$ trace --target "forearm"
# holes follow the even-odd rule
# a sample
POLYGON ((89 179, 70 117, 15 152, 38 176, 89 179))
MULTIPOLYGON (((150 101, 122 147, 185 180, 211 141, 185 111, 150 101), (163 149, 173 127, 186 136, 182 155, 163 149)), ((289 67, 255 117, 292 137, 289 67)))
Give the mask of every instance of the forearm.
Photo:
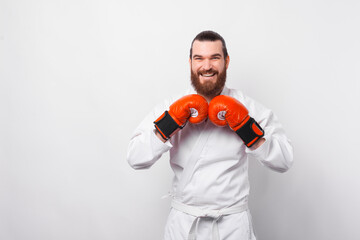
POLYGON ((172 146, 170 142, 162 142, 153 130, 148 131, 140 133, 131 139, 128 149, 127 160, 130 166, 135 169, 145 169, 149 168, 158 160, 159 160, 163 153, 167 152, 172 146))
POLYGON ((251 150, 255 150, 261 146, 266 140, 265 138, 260 138, 258 141, 253 144, 254 145, 250 147, 251 150))
POLYGON ((247 152, 251 159, 255 159, 261 162, 262 164, 271 169, 278 172, 285 172, 290 169, 293 163, 293 148, 290 141, 284 136, 280 137, 269 136, 265 137, 266 140, 262 140, 262 144, 256 148, 247 149, 247 152))
POLYGON ((155 133, 158 138, 164 143, 166 142, 166 141, 157 130, 156 133, 155 133))

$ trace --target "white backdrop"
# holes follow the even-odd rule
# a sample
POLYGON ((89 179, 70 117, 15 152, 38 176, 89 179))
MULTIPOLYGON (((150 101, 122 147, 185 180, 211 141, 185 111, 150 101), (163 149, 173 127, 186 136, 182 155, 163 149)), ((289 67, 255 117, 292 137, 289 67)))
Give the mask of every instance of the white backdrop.
POLYGON ((167 154, 149 170, 137 171, 130 168, 125 159, 128 143, 132 132, 146 114, 163 99, 190 87, 188 59, 190 43, 198 32, 210 29, 219 32, 226 39, 231 60, 228 72, 228 86, 238 89, 272 109, 277 114, 294 146, 295 162, 293 168, 285 174, 274 173, 256 162, 250 163, 251 207, 258 239, 275 240, 360 239, 358 228, 360 209, 360 160, 357 152, 359 144, 360 90, 360 65, 359 0, 319 0, 287 1, 283 0, 235 1, 147 1, 83 0, 41 1, 0 0, 0 240, 60 240, 161 239, 169 207, 169 199, 160 199, 169 189, 172 176, 167 154))

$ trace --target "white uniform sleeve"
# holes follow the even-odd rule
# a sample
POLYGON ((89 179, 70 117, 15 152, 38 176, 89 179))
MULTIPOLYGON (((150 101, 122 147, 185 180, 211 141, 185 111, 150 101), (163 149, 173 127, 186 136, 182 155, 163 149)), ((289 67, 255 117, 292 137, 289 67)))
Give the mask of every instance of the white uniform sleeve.
POLYGON ((251 150, 250 148, 247 148, 246 151, 249 157, 259 160, 262 164, 277 172, 285 172, 292 166, 293 162, 293 148, 290 141, 285 134, 285 132, 277 117, 271 110, 267 109, 263 106, 253 100, 249 99, 245 100, 248 104, 249 112, 250 116, 254 118, 260 125, 264 129, 265 133, 264 137, 266 140, 262 145, 255 150, 251 150))
POLYGON ((159 105, 153 111, 149 113, 136 129, 131 137, 130 142, 128 148, 127 156, 127 160, 131 167, 135 169, 145 169, 149 168, 167 151, 173 147, 169 140, 164 143, 155 135, 155 131, 154 122, 167 108, 165 103, 163 106, 159 105))

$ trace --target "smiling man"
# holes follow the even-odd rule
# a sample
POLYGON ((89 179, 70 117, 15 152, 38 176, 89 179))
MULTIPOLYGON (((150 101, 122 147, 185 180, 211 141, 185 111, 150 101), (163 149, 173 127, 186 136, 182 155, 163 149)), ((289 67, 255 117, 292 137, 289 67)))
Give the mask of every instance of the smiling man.
POLYGON ((248 207, 249 184, 248 177, 248 161, 258 160, 265 166, 277 172, 286 172, 293 163, 293 148, 282 127, 274 113, 238 90, 226 87, 226 73, 230 60, 224 39, 217 33, 212 31, 205 31, 198 34, 192 42, 190 52, 191 83, 193 87, 181 95, 165 101, 154 109, 142 122, 135 131, 130 141, 127 158, 130 165, 135 169, 144 169, 149 168, 166 152, 170 151, 170 164, 174 173, 174 179, 170 195, 172 199, 172 207, 165 229, 164 240, 196 239, 201 240, 241 240, 256 239, 254 232, 248 207))

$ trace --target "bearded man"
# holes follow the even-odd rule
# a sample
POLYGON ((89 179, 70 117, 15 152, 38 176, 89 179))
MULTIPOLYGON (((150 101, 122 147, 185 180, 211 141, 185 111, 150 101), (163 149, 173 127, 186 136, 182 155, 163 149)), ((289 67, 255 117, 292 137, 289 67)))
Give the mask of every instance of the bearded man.
POLYGON ((244 94, 239 90, 231 89, 226 86, 226 73, 230 60, 224 39, 217 33, 212 31, 205 31, 198 34, 192 42, 190 52, 191 83, 193 87, 182 95, 165 101, 154 109, 142 122, 135 131, 130 141, 127 158, 129 165, 135 169, 143 169, 150 168, 165 152, 170 151, 170 165, 174 172, 173 186, 169 194, 172 198, 171 209, 165 229, 164 240, 194 239, 201 240, 241 240, 256 239, 254 232, 248 207, 249 184, 248 175, 248 161, 258 160, 265 166, 277 172, 285 172, 291 167, 293 160, 293 148, 276 116, 273 112, 244 94))

